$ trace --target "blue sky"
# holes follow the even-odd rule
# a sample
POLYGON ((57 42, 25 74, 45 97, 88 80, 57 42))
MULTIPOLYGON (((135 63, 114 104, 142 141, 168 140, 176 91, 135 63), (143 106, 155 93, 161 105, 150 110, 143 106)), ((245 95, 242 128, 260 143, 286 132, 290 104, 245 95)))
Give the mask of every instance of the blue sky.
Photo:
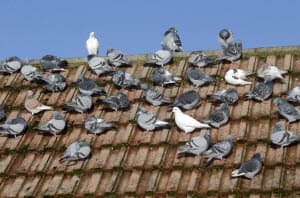
POLYGON ((63 57, 81 57, 86 56, 85 41, 92 30, 100 40, 100 55, 105 55, 108 47, 118 48, 126 54, 136 54, 151 53, 159 49, 162 36, 165 30, 172 26, 177 28, 185 51, 219 49, 217 38, 218 31, 223 28, 230 28, 234 33, 235 39, 241 39, 245 48, 294 45, 299 45, 300 37, 299 11, 300 1, 293 0, 289 1, 262 1, 254 0, 245 2, 235 0, 219 1, 215 0, 205 1, 194 0, 186 1, 167 0, 137 1, 139 0, 118 1, 114 0, 110 1, 82 0, 75 1, 67 0, 53 0, 49 1, 33 0, 8 0, 0 2, 0 22, 1 26, 0 41, 0 56, 1 60, 13 55, 26 59, 37 59, 46 54, 52 54, 63 57))

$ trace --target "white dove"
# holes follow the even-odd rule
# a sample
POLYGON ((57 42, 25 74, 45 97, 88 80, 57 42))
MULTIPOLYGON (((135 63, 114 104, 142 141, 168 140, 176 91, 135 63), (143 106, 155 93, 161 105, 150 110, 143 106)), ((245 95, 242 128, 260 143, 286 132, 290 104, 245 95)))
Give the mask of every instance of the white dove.
POLYGON ((230 69, 226 72, 225 77, 225 79, 227 83, 235 85, 249 85, 253 83, 245 80, 248 75, 250 75, 250 73, 241 69, 230 69))
POLYGON ((88 55, 97 55, 98 53, 99 47, 99 43, 98 39, 94 36, 94 32, 91 32, 89 37, 86 42, 86 46, 88 53, 88 55))
POLYGON ((279 79, 283 81, 281 82, 285 82, 285 80, 282 75, 287 73, 289 71, 279 69, 278 67, 267 63, 263 63, 257 70, 257 76, 261 78, 265 78, 267 77, 272 79, 270 80, 279 79))

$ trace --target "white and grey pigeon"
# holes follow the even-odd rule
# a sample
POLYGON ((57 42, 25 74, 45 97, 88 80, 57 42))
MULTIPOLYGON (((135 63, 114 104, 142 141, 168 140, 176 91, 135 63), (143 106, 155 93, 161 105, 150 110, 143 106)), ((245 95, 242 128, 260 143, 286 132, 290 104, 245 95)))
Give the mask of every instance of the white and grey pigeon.
POLYGON ((92 80, 85 77, 81 74, 80 74, 77 80, 77 86, 78 88, 80 93, 84 95, 91 95, 89 96, 98 95, 105 95, 106 93, 105 88, 98 86, 95 81, 92 80))
POLYGON ((43 74, 40 72, 39 72, 37 68, 32 66, 32 65, 27 64, 25 65, 21 68, 21 72, 24 78, 29 81, 32 81, 41 79, 43 74))
POLYGON ((92 97, 90 95, 86 95, 78 94, 70 101, 72 102, 67 102, 63 105, 62 109, 67 111, 70 112, 74 112, 83 113, 89 111, 92 107, 92 97))
POLYGON ((220 45, 223 50, 229 47, 227 46, 231 43, 233 43, 233 32, 231 30, 227 29, 223 29, 219 32, 218 37, 218 41, 220 45))
POLYGON ((86 48, 89 56, 90 55, 97 55, 99 50, 99 42, 97 38, 95 36, 94 32, 90 32, 89 37, 86 42, 86 48))
POLYGON ((97 102, 105 104, 105 106, 109 108, 110 109, 115 110, 113 111, 123 110, 127 109, 129 107, 129 103, 128 96, 125 94, 121 92, 118 92, 116 95, 107 97, 108 98, 102 99, 98 99, 97 102))
POLYGON ((199 93, 194 90, 190 90, 183 93, 178 96, 177 97, 171 105, 171 107, 179 107, 184 110, 189 110, 198 107, 201 103, 201 99, 199 93))
POLYGON ((163 87, 165 86, 172 85, 178 85, 179 81, 181 81, 181 78, 176 76, 175 76, 168 71, 163 68, 164 67, 158 67, 160 68, 156 68, 152 73, 151 79, 155 85, 159 85, 163 87))
POLYGON ((91 70, 96 74, 99 76, 103 75, 110 74, 113 72, 113 68, 108 64, 107 63, 105 59, 96 55, 88 55, 87 58, 88 65, 91 70))
POLYGON ((151 112, 141 107, 139 107, 135 115, 135 121, 137 122, 138 126, 147 131, 153 131, 159 129, 165 128, 169 128, 169 123, 161 120, 151 112))
POLYGON ((239 40, 234 43, 229 43, 227 48, 223 49, 223 54, 220 55, 216 60, 217 62, 222 61, 226 61, 233 62, 240 59, 242 55, 242 49, 243 51, 242 42, 239 40))
POLYGON ((45 105, 38 101, 39 100, 34 97, 34 92, 32 90, 28 90, 26 96, 24 104, 25 109, 31 113, 33 115, 37 114, 43 111, 50 110, 52 109, 52 107, 45 105))
POLYGON ((114 128, 114 124, 110 122, 108 122, 103 119, 98 118, 94 116, 91 116, 87 117, 84 124, 86 130, 87 128, 88 132, 96 135, 104 133, 104 132, 113 128, 114 128))
POLYGON ((197 87, 203 86, 209 84, 211 84, 216 82, 216 80, 204 72, 202 71, 197 68, 193 67, 189 67, 187 71, 187 75, 190 82, 197 87))
POLYGON ((52 115, 50 119, 51 120, 45 121, 47 122, 41 125, 36 128, 38 130, 42 133, 48 133, 56 136, 57 135, 61 133, 65 129, 66 125, 66 121, 64 117, 61 113, 55 111, 51 113, 53 114, 52 115))
POLYGON ((283 82, 285 82, 285 80, 283 76, 282 75, 287 73, 289 71, 281 70, 276 66, 266 63, 264 63, 258 68, 256 73, 258 77, 265 79, 267 76, 267 78, 272 80, 279 79, 283 82))
POLYGON ((67 147, 67 148, 63 154, 64 155, 60 158, 60 162, 69 161, 67 162, 74 161, 83 160, 87 158, 91 155, 91 149, 90 144, 84 141, 75 141, 67 147))
POLYGON ((143 84, 142 83, 141 88, 143 91, 143 96, 144 96, 146 101, 150 104, 154 106, 158 106, 166 104, 170 104, 171 102, 171 100, 170 99, 165 97, 164 94, 158 91, 151 87, 147 84, 143 84))
POLYGON ((300 120, 300 110, 291 104, 289 103, 284 99, 278 97, 273 100, 273 104, 277 106, 279 114, 286 118, 290 124, 291 123, 300 120))
POLYGON ((38 80, 41 80, 42 81, 44 85, 43 86, 47 91, 54 92, 60 92, 65 90, 67 86, 66 80, 65 80, 64 76, 63 76, 59 74, 51 74, 47 76, 43 76, 38 80))
POLYGON ((227 89, 221 90, 216 92, 212 94, 208 94, 207 97, 215 102, 227 103, 228 105, 232 105, 236 103, 237 102, 239 98, 237 90, 233 88, 229 88, 227 89))
POLYGON ((190 57, 189 55, 188 61, 191 65, 201 67, 209 66, 210 65, 214 65, 218 63, 213 60, 213 59, 208 56, 202 51, 193 51, 192 53, 191 51, 190 57))
POLYGON ((53 55, 46 55, 42 57, 40 61, 41 64, 43 69, 46 71, 54 72, 65 71, 65 69, 68 65, 68 62, 65 60, 53 55))
POLYGON ((0 134, 4 135, 13 136, 16 138, 16 136, 20 134, 25 131, 27 127, 27 123, 25 119, 21 117, 17 117, 12 119, 7 120, 4 124, 0 124, 0 134))
POLYGON ((233 147, 232 141, 232 137, 233 136, 229 135, 225 138, 225 140, 218 142, 210 147, 209 149, 205 151, 201 154, 206 160, 206 166, 208 165, 215 159, 223 160, 224 158, 225 157, 229 155, 233 147))
POLYGON ((127 89, 140 88, 140 81, 132 76, 132 75, 128 73, 121 70, 117 70, 113 75, 112 80, 113 82, 117 87, 127 89))
POLYGON ((284 122, 277 122, 274 127, 271 134, 270 139, 273 144, 282 147, 288 146, 294 143, 299 143, 300 141, 300 136, 289 131, 285 129, 284 122))
POLYGON ((192 117, 184 113, 177 107, 173 107, 172 111, 175 115, 175 122, 178 127, 186 133, 188 133, 193 131, 196 129, 206 128, 210 128, 210 126, 208 124, 202 123, 198 121, 192 117))
POLYGON ((208 124, 213 127, 218 128, 221 126, 225 124, 229 121, 229 117, 230 111, 229 107, 227 103, 222 103, 219 108, 218 108, 213 112, 212 112, 206 120, 203 120, 203 122, 208 124))
POLYGON ((199 156, 208 149, 211 143, 211 136, 209 131, 205 131, 204 135, 202 136, 194 137, 189 141, 185 143, 185 145, 180 146, 178 149, 178 158, 179 158, 191 155, 195 156, 199 156))
POLYGON ((175 27, 170 27, 164 34, 164 36, 161 43, 163 51, 164 50, 168 50, 172 52, 179 52, 183 51, 182 47, 182 43, 180 38, 178 34, 177 33, 177 29, 176 31, 175 27))
POLYGON ((22 60, 18 57, 15 56, 11 57, 10 57, 3 62, 0 63, 0 73, 9 74, 15 73, 16 72, 20 70, 23 64, 22 60))
POLYGON ((261 102, 267 99, 272 95, 273 91, 273 81, 270 79, 266 79, 265 81, 257 84, 254 88, 254 89, 249 92, 245 94, 246 99, 253 99, 261 102))
POLYGON ((110 64, 116 67, 126 66, 130 66, 132 64, 130 60, 129 61, 128 57, 123 54, 124 53, 119 50, 113 49, 114 48, 110 48, 107 50, 107 54, 108 58, 110 64))
POLYGON ((166 50, 159 50, 157 51, 152 55, 151 59, 147 60, 144 65, 146 66, 150 65, 148 66, 156 65, 163 66, 171 61, 172 57, 172 55, 170 51, 166 50))
POLYGON ((246 81, 247 76, 250 75, 251 75, 251 73, 243 70, 241 69, 230 69, 226 72, 225 77, 225 79, 227 83, 234 85, 249 85, 253 83, 249 81, 246 81))
POLYGON ((0 105, 0 121, 6 118, 5 110, 3 106, 0 105))
POLYGON ((287 98, 286 96, 287 101, 296 103, 300 103, 300 84, 298 85, 288 92, 287 98))
POLYGON ((232 177, 238 177, 243 176, 249 179, 251 179, 255 176, 261 171, 262 167, 262 162, 264 157, 262 153, 255 153, 251 159, 244 162, 239 169, 234 170, 232 173, 232 177))

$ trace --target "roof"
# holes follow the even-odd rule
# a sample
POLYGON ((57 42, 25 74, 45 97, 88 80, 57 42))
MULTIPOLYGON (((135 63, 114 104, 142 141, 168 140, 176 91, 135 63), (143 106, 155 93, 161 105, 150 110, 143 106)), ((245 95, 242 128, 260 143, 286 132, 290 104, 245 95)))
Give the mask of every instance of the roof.
MULTIPOLYGON (((138 106, 142 106, 156 114, 161 118, 174 123, 172 113, 167 111, 168 106, 154 107, 147 104, 141 99, 141 90, 124 91, 129 97, 131 107, 128 111, 120 112, 105 112, 102 105, 95 105, 93 112, 86 114, 66 114, 68 125, 67 131, 64 135, 48 136, 39 134, 31 128, 50 117, 50 112, 46 112, 33 116, 25 110, 23 104, 27 89, 35 90, 35 97, 45 104, 53 106, 57 111, 65 101, 69 101, 78 91, 74 82, 81 73, 104 86, 109 95, 113 95, 118 91, 112 83, 110 77, 103 77, 99 78, 88 70, 84 58, 69 59, 70 65, 66 72, 60 73, 65 76, 69 85, 66 91, 59 93, 45 93, 39 85, 27 83, 20 73, 0 77, 0 104, 4 105, 9 119, 19 114, 28 121, 30 126, 26 133, 16 138, 0 137, 0 197, 30 196, 35 197, 44 195, 55 196, 82 196, 93 195, 102 196, 107 195, 116 196, 166 196, 175 197, 186 196, 231 197, 248 195, 252 197, 287 196, 295 196, 300 194, 300 144, 282 149, 274 149, 269 142, 269 134, 275 122, 279 120, 286 121, 276 113, 276 108, 271 104, 274 97, 286 95, 288 90, 300 83, 300 47, 288 47, 253 49, 246 49, 242 60, 229 64, 221 64, 217 66, 203 69, 209 74, 220 77, 218 83, 200 88, 195 88, 185 80, 179 87, 166 88, 156 87, 172 98, 185 91, 193 89, 199 91, 202 99, 202 105, 197 109, 185 111, 198 119, 206 118, 215 107, 205 99, 207 94, 220 89, 231 87, 222 78, 228 68, 240 68, 250 71, 255 71, 257 67, 264 62, 275 64, 279 67, 291 71, 284 78, 289 82, 285 84, 276 83, 274 87, 272 99, 262 102, 247 101, 242 99, 235 106, 231 106, 231 121, 219 129, 211 129, 213 143, 224 139, 228 134, 232 134, 234 138, 234 147, 232 152, 226 160, 215 160, 209 167, 204 167, 203 160, 199 157, 177 158, 177 147, 191 138, 202 134, 203 130, 187 134, 180 131, 173 124, 171 129, 165 129, 152 132, 143 132, 133 120, 138 106), (69 167, 58 161, 67 146, 76 140, 84 140, 90 143, 92 147, 92 158, 69 167), (231 178, 231 171, 252 156, 254 152, 265 152, 264 166, 261 173, 252 180, 231 178), (94 115, 118 123, 117 129, 98 136, 90 134, 83 128, 82 121, 89 115, 94 115)), ((153 68, 143 66, 143 62, 149 55, 128 56, 134 62, 133 66, 124 69, 143 81, 149 79, 153 68)), ((164 66, 175 74, 184 76, 188 65, 187 61, 188 53, 176 53, 172 64, 164 66)), ((290 130, 300 135, 300 122, 287 125, 290 130)), ((252 85, 236 87, 240 96, 250 90, 252 85)), ((211 51, 207 54, 216 54, 220 51, 211 51)), ((251 82, 257 82, 253 76, 251 82)), ((33 60, 33 64, 38 66, 37 62, 33 60)))

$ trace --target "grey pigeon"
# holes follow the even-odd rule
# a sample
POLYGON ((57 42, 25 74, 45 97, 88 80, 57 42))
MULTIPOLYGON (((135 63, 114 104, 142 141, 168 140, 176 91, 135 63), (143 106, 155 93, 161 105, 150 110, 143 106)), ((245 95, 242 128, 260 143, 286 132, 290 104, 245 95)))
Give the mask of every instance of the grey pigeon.
POLYGON ((15 56, 14 56, 12 57, 11 57, 5 60, 4 62, 0 63, 0 73, 11 74, 16 72, 20 70, 22 66, 23 63, 21 59, 15 56))
POLYGON ((261 67, 258 68, 256 73, 258 77, 265 79, 266 77, 272 80, 279 79, 283 82, 285 82, 285 80, 283 76, 282 75, 287 73, 289 71, 281 70, 276 66, 266 63, 263 64, 259 66, 261 67))
POLYGON ((261 102, 267 99, 272 95, 273 91, 273 81, 268 79, 267 79, 263 82, 259 83, 255 86, 253 90, 245 94, 246 99, 253 99, 261 102))
POLYGON ((32 81, 40 79, 42 77, 42 73, 38 71, 38 69, 37 68, 27 64, 28 65, 25 65, 21 68, 21 72, 25 79, 29 81, 32 81))
POLYGON ((49 133, 53 135, 55 135, 59 134, 65 129, 66 125, 66 121, 63 115, 58 112, 52 112, 52 115, 50 119, 46 123, 42 125, 37 127, 36 129, 40 131, 42 133, 49 133))
POLYGON ((239 40, 234 43, 229 43, 227 49, 226 47, 223 51, 223 54, 219 56, 216 60, 217 61, 227 61, 232 62, 237 60, 241 58, 242 54, 243 47, 242 46, 242 42, 239 40))
POLYGON ((91 117, 87 117, 84 124, 85 128, 86 129, 90 132, 88 133, 96 134, 94 135, 100 134, 104 132, 113 128, 115 128, 114 127, 113 123, 105 121, 104 119, 99 119, 94 116, 89 116, 91 117))
POLYGON ((83 141, 77 141, 75 142, 74 142, 68 146, 60 160, 60 162, 68 161, 68 162, 72 161, 83 160, 89 157, 91 153, 91 148, 89 144, 87 142, 83 141))
POLYGON ((4 119, 6 116, 5 111, 3 106, 0 106, 0 121, 4 119))
POLYGON ((205 67, 205 66, 217 64, 217 62, 216 62, 209 57, 202 51, 196 52, 198 51, 193 51, 192 53, 191 51, 190 57, 189 55, 188 61, 191 65, 201 67, 205 67))
POLYGON ((284 99, 278 97, 274 99, 273 104, 277 106, 279 114, 286 118, 287 119, 289 123, 296 122, 294 121, 300 120, 300 110, 289 103, 284 99))
POLYGON ((239 99, 237 90, 233 88, 229 88, 227 89, 221 90, 216 92, 212 94, 208 94, 207 97, 207 98, 211 99, 216 102, 227 103, 228 105, 232 105, 236 103, 238 100, 239 99))
POLYGON ((158 65, 162 66, 170 62, 172 58, 172 55, 170 51, 166 50, 159 50, 155 52, 152 56, 150 60, 146 61, 145 65, 147 66, 148 65, 158 65))
POLYGON ((107 54, 108 58, 110 64, 116 67, 125 66, 129 66, 131 65, 131 61, 129 60, 127 56, 125 56, 120 50, 112 49, 114 48, 110 48, 107 50, 107 54))
POLYGON ((185 92, 181 94, 176 98, 171 106, 174 107, 179 107, 184 110, 189 110, 198 107, 201 103, 201 101, 199 93, 193 90, 192 90, 185 92))
POLYGON ((115 96, 111 96, 104 99, 99 99, 97 100, 98 102, 103 103, 109 108, 114 110, 115 111, 119 111, 117 110, 123 109, 123 110, 128 108, 129 107, 129 103, 128 96, 120 92, 118 92, 115 96))
POLYGON ((146 110, 146 109, 139 107, 135 115, 135 121, 137 122, 138 126, 147 131, 152 131, 158 129, 169 127, 169 123, 158 119, 152 112, 146 110))
POLYGON ((59 74, 51 74, 47 76, 43 76, 40 78, 38 79, 42 81, 44 85, 43 86, 47 91, 56 92, 60 92, 65 90, 67 86, 66 80, 65 80, 64 76, 63 76, 59 74))
POLYGON ((211 136, 209 131, 205 131, 205 134, 202 136, 195 137, 191 139, 191 140, 185 143, 185 145, 183 145, 178 148, 178 158, 186 156, 193 155, 199 156, 204 152, 207 150, 211 143, 211 136))
POLYGON ((78 79, 77 81, 77 85, 79 90, 81 94, 86 95, 91 95, 89 96, 96 95, 102 95, 107 93, 103 87, 99 87, 93 80, 87 78, 80 74, 78 79))
POLYGON ((79 94, 74 97, 73 98, 71 102, 67 102, 64 104, 62 108, 67 111, 70 112, 77 112, 82 113, 86 112, 92 108, 92 97, 88 95, 85 95, 79 94))
POLYGON ((143 96, 144 96, 146 101, 154 106, 159 106, 165 104, 169 104, 171 103, 170 99, 166 98, 163 94, 146 84, 142 84, 141 87, 143 91, 143 96))
POLYGON ((177 35, 177 31, 174 27, 170 27, 164 34, 164 36, 161 43, 163 51, 164 50, 168 50, 172 52, 179 52, 183 51, 182 47, 182 43, 178 34, 177 35))
POLYGON ((296 103, 300 103, 300 84, 298 85, 288 92, 287 101, 296 103))
POLYGON ((300 136, 293 133, 289 131, 285 130, 285 127, 283 122, 277 122, 275 125, 275 126, 272 131, 270 138, 272 143, 278 146, 283 147, 291 145, 289 144, 298 143, 300 140, 300 136))
POLYGON ((88 55, 87 58, 88 65, 89 67, 94 73, 98 75, 98 76, 103 75, 109 74, 113 72, 113 68, 109 65, 107 63, 105 59, 101 57, 94 55, 88 55))
POLYGON ((208 84, 215 83, 216 81, 216 80, 204 72, 200 70, 197 68, 193 67, 189 67, 187 71, 187 75, 190 82, 197 87, 199 87, 208 84))
POLYGON ((205 150, 202 154, 203 157, 207 159, 206 162, 206 166, 212 162, 215 159, 223 160, 223 158, 229 155, 231 151, 233 146, 232 141, 232 137, 233 136, 229 135, 224 140, 213 145, 206 151, 205 150))
POLYGON ((242 164, 240 168, 233 171, 232 173, 232 177, 236 177, 243 176, 249 179, 251 179, 259 173, 262 168, 263 154, 259 153, 257 153, 253 155, 253 157, 249 160, 248 160, 242 164))
POLYGON ((46 71, 55 72, 64 71, 67 66, 68 66, 68 62, 65 60, 61 59, 56 56, 52 55, 46 55, 42 57, 40 61, 41 64, 43 69, 46 71))
POLYGON ((21 117, 17 117, 6 121, 5 123, 0 125, 0 134, 5 135, 14 136, 16 139, 16 136, 20 134, 25 131, 27 127, 27 123, 25 119, 21 117))
POLYGON ((114 74, 112 78, 113 83, 118 87, 127 89, 138 88, 140 87, 140 81, 132 76, 132 75, 128 73, 121 70, 117 70, 114 74))
POLYGON ((233 42, 233 32, 231 30, 227 29, 223 29, 219 32, 218 36, 218 40, 220 45, 223 50, 229 47, 227 46, 233 42))
POLYGON ((214 112, 209 115, 208 119, 204 120, 203 121, 203 122, 208 124, 212 126, 213 127, 218 128, 222 125, 226 124, 229 120, 229 114, 230 112, 229 107, 227 103, 222 103, 219 108, 217 108, 214 112))
POLYGON ((163 68, 164 67, 158 67, 160 68, 156 68, 153 72, 151 78, 154 84, 157 85, 163 86, 170 85, 178 85, 178 82, 176 82, 181 80, 181 78, 179 77, 177 77, 172 74, 168 71, 163 68))

